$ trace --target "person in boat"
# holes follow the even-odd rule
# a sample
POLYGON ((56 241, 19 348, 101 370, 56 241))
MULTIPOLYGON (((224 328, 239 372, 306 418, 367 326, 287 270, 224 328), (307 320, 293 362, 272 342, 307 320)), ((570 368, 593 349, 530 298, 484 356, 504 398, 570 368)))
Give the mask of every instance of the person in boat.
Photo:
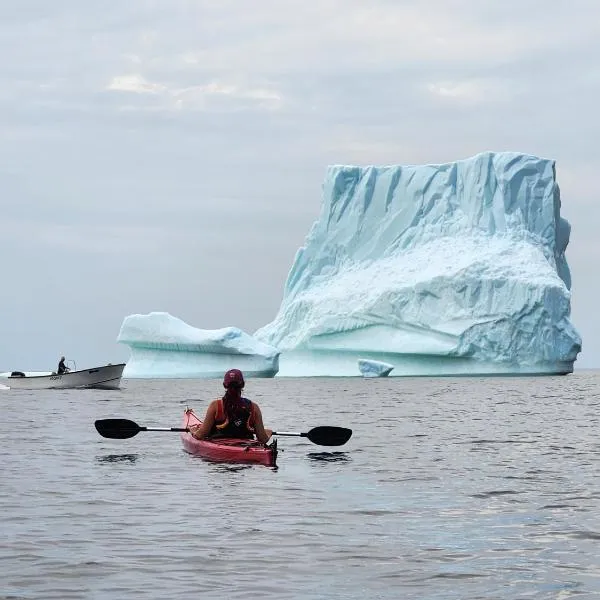
POLYGON ((62 356, 58 365, 57 372, 58 375, 65 373, 69 371, 69 369, 65 364, 65 358, 66 357, 62 356))
POLYGON ((194 428, 190 432, 196 439, 204 439, 214 437, 223 437, 243 439, 257 439, 265 445, 271 437, 273 430, 265 429, 260 408, 257 404, 242 396, 242 391, 245 385, 244 377, 241 371, 237 369, 231 369, 225 373, 223 383, 226 391, 222 398, 212 401, 208 407, 202 424, 194 428))

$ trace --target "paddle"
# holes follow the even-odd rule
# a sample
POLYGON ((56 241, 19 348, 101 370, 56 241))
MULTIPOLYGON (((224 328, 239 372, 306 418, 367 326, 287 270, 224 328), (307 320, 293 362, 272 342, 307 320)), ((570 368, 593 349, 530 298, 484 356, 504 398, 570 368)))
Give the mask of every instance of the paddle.
POLYGON ((307 432, 298 433, 292 432, 277 432, 273 431, 271 435, 288 436, 294 436, 305 437, 313 443, 318 445, 329 446, 339 446, 345 444, 350 438, 352 434, 352 430, 346 428, 330 426, 320 426, 312 429, 307 432))
POLYGON ((186 428, 157 428, 140 426, 133 421, 126 419, 104 419, 95 421, 95 427, 100 435, 107 438, 118 439, 127 439, 133 437, 142 431, 170 431, 185 432, 190 430, 186 428))
MULTIPOLYGON (((116 439, 127 439, 133 437, 143 431, 155 431, 188 432, 188 428, 168 428, 148 427, 140 426, 133 421, 126 419, 104 419, 95 421, 95 427, 100 435, 107 438, 116 439)), ((272 432, 272 435, 305 437, 313 443, 318 445, 329 446, 337 446, 345 444, 350 438, 353 430, 345 428, 329 426, 319 426, 307 432, 272 432)))

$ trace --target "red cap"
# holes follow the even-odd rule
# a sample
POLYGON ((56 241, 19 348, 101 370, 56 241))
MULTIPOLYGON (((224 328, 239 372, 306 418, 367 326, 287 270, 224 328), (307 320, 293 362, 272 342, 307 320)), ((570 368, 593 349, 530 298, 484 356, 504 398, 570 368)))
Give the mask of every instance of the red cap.
POLYGON ((240 387, 244 387, 245 384, 243 375, 241 371, 237 369, 231 369, 225 373, 223 381, 223 387, 228 388, 231 386, 240 387))

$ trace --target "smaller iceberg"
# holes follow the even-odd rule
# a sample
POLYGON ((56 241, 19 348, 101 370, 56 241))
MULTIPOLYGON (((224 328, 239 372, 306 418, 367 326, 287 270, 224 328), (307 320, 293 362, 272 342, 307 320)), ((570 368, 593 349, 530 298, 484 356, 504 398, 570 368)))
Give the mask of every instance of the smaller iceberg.
POLYGON ((228 369, 235 368, 241 369, 246 377, 275 377, 279 368, 279 350, 254 338, 236 327, 229 327, 212 330, 198 329, 165 312, 153 312, 146 315, 136 314, 125 317, 116 341, 130 346, 131 356, 127 363, 123 374, 123 378, 220 378, 228 369))
POLYGON ((394 369, 394 365, 385 362, 366 359, 358 359, 358 367, 363 377, 386 377, 394 369))

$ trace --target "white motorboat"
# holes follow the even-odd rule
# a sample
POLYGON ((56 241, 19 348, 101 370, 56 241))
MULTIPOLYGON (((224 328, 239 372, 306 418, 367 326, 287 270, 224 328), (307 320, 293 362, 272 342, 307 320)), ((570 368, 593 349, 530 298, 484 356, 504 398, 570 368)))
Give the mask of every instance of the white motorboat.
POLYGON ((8 377, 0 378, 0 382, 12 389, 68 389, 87 388, 110 389, 119 389, 125 363, 114 365, 110 364, 89 369, 68 371, 61 374, 53 373, 48 374, 32 375, 17 371, 13 371, 8 377))

